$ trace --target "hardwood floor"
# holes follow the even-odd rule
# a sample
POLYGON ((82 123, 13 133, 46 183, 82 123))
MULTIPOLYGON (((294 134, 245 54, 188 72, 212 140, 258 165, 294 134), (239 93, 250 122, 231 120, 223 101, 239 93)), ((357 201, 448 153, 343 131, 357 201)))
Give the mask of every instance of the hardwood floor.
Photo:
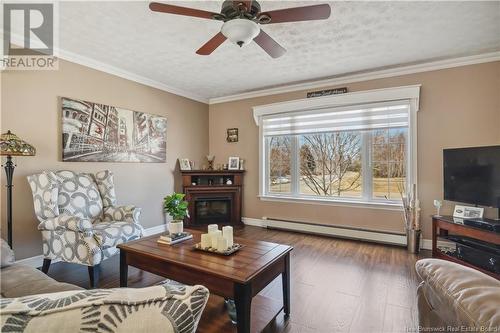
MULTIPOLYGON (((408 254, 405 248, 347 240, 251 227, 247 226, 243 229, 234 231, 237 236, 257 239, 292 245, 294 249, 291 256, 291 317, 286 321, 282 312, 264 329, 266 333, 275 332, 284 333, 299 332, 303 333, 358 332, 362 333, 389 332, 409 332, 416 320, 416 311, 415 307, 417 280, 413 265, 420 257, 429 256, 430 252, 425 251, 424 255, 417 256, 408 254)), ((235 326, 230 322, 224 307, 222 298, 212 295, 203 314, 198 331, 215 333, 236 332, 235 326)), ((84 287, 88 287, 87 267, 64 263, 56 263, 51 265, 48 275, 58 280, 71 283, 84 287)), ((119 287, 119 257, 116 256, 102 263, 99 287, 104 288, 119 287)), ((164 278, 130 267, 129 272, 129 287, 139 287, 152 285, 163 280, 164 278)), ((261 295, 281 302, 281 278, 278 278, 262 291, 261 295)), ((256 300, 253 304, 254 312, 264 314, 271 305, 256 300)))

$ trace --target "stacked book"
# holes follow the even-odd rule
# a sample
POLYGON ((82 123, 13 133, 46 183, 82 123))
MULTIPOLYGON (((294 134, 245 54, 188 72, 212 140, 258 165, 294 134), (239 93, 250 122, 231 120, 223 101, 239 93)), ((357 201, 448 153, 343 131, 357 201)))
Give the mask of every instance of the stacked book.
POLYGON ((163 244, 171 245, 185 241, 193 238, 192 234, 187 232, 183 232, 181 233, 165 235, 161 235, 159 239, 157 241, 158 243, 163 244))

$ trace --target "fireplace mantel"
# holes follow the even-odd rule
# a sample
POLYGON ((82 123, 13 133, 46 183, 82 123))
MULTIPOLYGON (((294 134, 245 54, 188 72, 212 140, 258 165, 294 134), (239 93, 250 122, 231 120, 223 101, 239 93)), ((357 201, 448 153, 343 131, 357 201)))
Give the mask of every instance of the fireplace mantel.
POLYGON ((184 221, 187 227, 203 226, 212 223, 237 226, 242 224, 241 220, 242 202, 243 180, 244 170, 191 170, 189 171, 181 171, 182 177, 183 191, 186 195, 186 200, 189 202, 188 209, 190 217, 186 217, 184 221))

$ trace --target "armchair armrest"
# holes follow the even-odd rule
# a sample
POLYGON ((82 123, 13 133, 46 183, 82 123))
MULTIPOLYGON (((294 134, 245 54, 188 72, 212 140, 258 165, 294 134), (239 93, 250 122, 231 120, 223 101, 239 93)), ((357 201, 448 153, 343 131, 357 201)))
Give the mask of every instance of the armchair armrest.
POLYGON ((195 286, 176 285, 168 281, 162 285, 143 288, 129 288, 78 290, 46 294, 41 294, 18 298, 2 298, 2 310, 0 314, 0 322, 3 330, 20 331, 29 324, 27 331, 51 332, 107 331, 125 331, 141 333, 154 332, 172 333, 176 332, 195 333, 202 313, 209 296, 209 291, 204 287, 199 285, 195 286), (35 321, 36 327, 32 326, 35 321))
POLYGON ((93 226, 90 220, 71 215, 66 214, 62 214, 56 217, 47 219, 41 222, 38 226, 38 230, 47 230, 51 231, 64 230, 69 230, 82 233, 86 236, 89 237, 93 235, 93 226))
POLYGON ((118 221, 134 223, 139 224, 139 217, 141 212, 141 208, 139 208, 133 205, 128 205, 124 206, 112 206, 104 208, 103 221, 118 221))

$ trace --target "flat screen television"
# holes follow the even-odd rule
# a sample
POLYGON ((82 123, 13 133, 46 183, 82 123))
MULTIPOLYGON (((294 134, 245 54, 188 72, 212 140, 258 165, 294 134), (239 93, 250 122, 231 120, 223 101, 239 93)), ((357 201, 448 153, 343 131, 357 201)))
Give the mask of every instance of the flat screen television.
POLYGON ((500 145, 498 146, 491 146, 453 149, 446 149, 443 151, 444 173, 444 199, 446 200, 491 207, 500 207, 500 145))

